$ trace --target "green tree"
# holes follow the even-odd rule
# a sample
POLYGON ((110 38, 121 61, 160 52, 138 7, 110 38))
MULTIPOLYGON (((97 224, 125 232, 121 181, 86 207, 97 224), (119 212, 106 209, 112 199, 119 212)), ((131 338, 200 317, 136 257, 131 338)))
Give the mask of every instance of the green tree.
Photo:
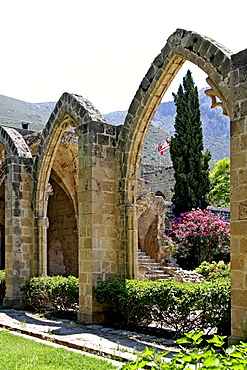
POLYGON ((203 155, 203 140, 202 127, 200 119, 200 110, 198 92, 197 88, 194 83, 190 70, 188 70, 186 75, 183 79, 183 87, 180 83, 177 94, 173 94, 176 107, 175 128, 175 135, 171 138, 170 147, 170 152, 174 170, 175 181, 174 194, 172 200, 175 206, 174 211, 176 215, 198 208, 204 209, 208 206, 207 199, 207 194, 210 188, 209 175, 209 161, 212 155, 207 150, 203 155))
POLYGON ((209 174, 210 184, 210 191, 208 197, 210 204, 218 206, 230 206, 230 158, 225 158, 216 162, 213 171, 209 174))

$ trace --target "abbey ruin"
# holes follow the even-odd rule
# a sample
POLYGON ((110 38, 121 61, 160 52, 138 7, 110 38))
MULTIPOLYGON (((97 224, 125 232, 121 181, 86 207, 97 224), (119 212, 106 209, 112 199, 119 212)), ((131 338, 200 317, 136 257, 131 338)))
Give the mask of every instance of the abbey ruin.
POLYGON ((60 98, 43 131, 37 133, 0 126, 1 161, 0 211, 1 245, 0 264, 5 267, 7 288, 4 303, 17 306, 21 303, 20 287, 29 277, 50 274, 79 275, 80 293, 78 320, 89 322, 101 322, 104 318, 103 308, 92 299, 92 290, 98 278, 107 279, 117 275, 134 278, 138 276, 137 250, 138 246, 138 219, 142 214, 143 203, 137 198, 138 174, 143 143, 152 118, 172 80, 186 60, 195 64, 207 74, 208 92, 212 100, 212 106, 222 106, 222 111, 230 117, 231 123, 231 256, 232 278, 232 341, 242 337, 247 311, 247 109, 247 49, 234 54, 212 39, 190 31, 178 29, 168 39, 160 54, 156 57, 143 79, 129 108, 124 126, 111 126, 90 102, 81 96, 65 93, 60 98))

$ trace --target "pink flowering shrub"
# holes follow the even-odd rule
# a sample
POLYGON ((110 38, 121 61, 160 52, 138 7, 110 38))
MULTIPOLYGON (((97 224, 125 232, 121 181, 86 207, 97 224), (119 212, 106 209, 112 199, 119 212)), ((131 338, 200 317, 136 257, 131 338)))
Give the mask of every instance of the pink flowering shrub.
POLYGON ((211 212, 206 210, 197 209, 180 215, 181 216, 172 220, 172 231, 170 232, 170 236, 175 243, 173 255, 178 261, 181 267, 191 269, 198 267, 203 261, 211 262, 217 255, 221 259, 227 259, 226 255, 229 255, 230 249, 230 224, 211 212))

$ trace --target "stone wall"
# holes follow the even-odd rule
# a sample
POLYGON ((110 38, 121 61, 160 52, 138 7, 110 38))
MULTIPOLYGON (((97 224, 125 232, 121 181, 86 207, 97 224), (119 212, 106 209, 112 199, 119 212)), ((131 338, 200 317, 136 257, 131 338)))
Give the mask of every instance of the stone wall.
POLYGON ((52 179, 50 181, 52 188, 52 193, 49 198, 48 211, 49 227, 47 231, 48 237, 47 236, 48 254, 48 276, 58 275, 69 276, 69 275, 78 276, 78 234, 74 209, 71 201, 59 185, 52 179))
POLYGON ((164 232, 164 222, 166 210, 166 203, 162 196, 155 196, 152 191, 149 182, 142 179, 138 179, 137 196, 137 206, 138 228, 138 247, 144 252, 157 262, 169 260, 169 249, 163 247, 167 244, 164 232))
POLYGON ((32 237, 33 235, 33 214, 31 206, 32 190, 31 168, 33 163, 32 158, 27 158, 11 156, 6 159, 5 198, 5 260, 6 282, 6 295, 4 299, 5 304, 20 304, 21 295, 20 288, 24 281, 30 278, 32 273, 33 251, 34 246, 32 237))
POLYGON ((165 200, 169 201, 170 202, 172 198, 173 194, 172 190, 170 189, 173 189, 175 184, 174 174, 174 170, 172 166, 169 167, 157 166, 141 164, 140 169, 139 176, 150 183, 150 186, 154 194, 158 194, 163 196, 165 200))
POLYGON ((230 222, 230 208, 226 207, 220 207, 208 206, 207 209, 216 215, 217 215, 222 219, 223 219, 228 222, 230 222))
POLYGON ((79 220, 78 224, 79 232, 79 270, 80 288, 79 309, 78 316, 79 320, 89 322, 99 322, 104 319, 104 314, 101 306, 92 297, 92 291, 98 279, 106 280, 120 274, 120 268, 119 259, 121 259, 118 237, 118 223, 116 201, 116 175, 117 171, 115 151, 118 128, 107 124, 99 114, 92 117, 95 119, 78 126, 78 133, 79 136, 78 149, 79 184, 78 189, 79 211, 79 220))
POLYGON ((247 98, 246 94, 247 88, 247 49, 232 57, 231 88, 231 101, 232 105, 231 124, 231 219, 231 256, 232 304, 232 338, 243 337, 246 335, 247 305, 247 215, 247 98))
POLYGON ((0 270, 6 269, 5 268, 5 189, 4 182, 3 182, 0 187, 0 270))

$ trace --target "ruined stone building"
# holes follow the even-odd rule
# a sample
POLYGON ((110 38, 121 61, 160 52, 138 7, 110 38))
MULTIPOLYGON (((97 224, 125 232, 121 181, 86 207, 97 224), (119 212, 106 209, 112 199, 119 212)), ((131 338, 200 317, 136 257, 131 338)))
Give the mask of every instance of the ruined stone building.
MULTIPOLYGON (((0 127, 1 161, 0 211, 1 247, 1 265, 5 264, 7 289, 5 303, 16 305, 20 304, 20 285, 32 276, 59 273, 65 275, 74 274, 79 276, 80 292, 78 319, 87 322, 99 322, 104 319, 103 308, 92 299, 92 290, 98 278, 107 279, 117 275, 125 277, 136 277, 138 273, 137 255, 138 243, 138 220, 143 205, 137 194, 139 164, 142 148, 149 125, 168 87, 186 59, 198 66, 207 74, 208 92, 212 99, 212 106, 222 106, 223 110, 231 119, 231 255, 232 277, 232 340, 242 337, 247 311, 247 93, 247 50, 234 54, 212 39, 190 31, 178 29, 168 39, 161 52, 154 60, 139 86, 131 104, 123 126, 116 127, 109 124, 89 101, 78 95, 64 93, 59 100, 42 133, 25 133, 6 127, 0 127)), ((139 234, 139 243, 143 243, 146 236, 139 234)))
POLYGON ((174 170, 172 166, 158 166, 143 164, 140 169, 140 177, 149 182, 153 193, 162 197, 169 202, 171 202, 173 194, 172 190, 175 185, 174 170))

